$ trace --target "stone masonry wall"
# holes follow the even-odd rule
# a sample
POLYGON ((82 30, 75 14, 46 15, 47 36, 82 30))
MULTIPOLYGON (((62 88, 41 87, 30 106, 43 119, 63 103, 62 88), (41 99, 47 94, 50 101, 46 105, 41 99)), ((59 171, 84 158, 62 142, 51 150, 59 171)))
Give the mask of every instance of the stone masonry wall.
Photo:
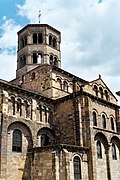
POLYGON ((65 144, 63 143, 68 144, 75 144, 75 129, 74 125, 75 121, 74 116, 74 111, 73 102, 70 100, 65 100, 65 101, 57 105, 58 104, 56 104, 54 123, 56 127, 55 130, 58 141, 59 142, 65 144))

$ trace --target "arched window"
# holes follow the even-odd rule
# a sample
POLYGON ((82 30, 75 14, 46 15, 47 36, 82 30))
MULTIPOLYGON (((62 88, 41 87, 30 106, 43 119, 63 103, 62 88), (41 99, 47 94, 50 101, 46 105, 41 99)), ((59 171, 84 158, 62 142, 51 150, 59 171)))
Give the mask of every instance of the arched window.
POLYGON ((50 55, 50 65, 54 64, 53 63, 53 55, 50 55))
POLYGON ((80 158, 77 156, 75 156, 73 161, 74 171, 74 180, 80 180, 81 178, 81 167, 80 158))
POLYGON ((68 91, 68 85, 66 81, 64 81, 63 84, 63 89, 64 91, 68 91))
POLYGON ((17 113, 18 111, 20 113, 20 117, 22 114, 22 107, 21 106, 22 104, 20 99, 18 99, 17 102, 17 113))
POLYGON ((106 100, 108 101, 109 99, 108 91, 106 89, 104 92, 106 100))
POLYGON ((34 71, 31 75, 31 80, 34 80, 35 78, 35 73, 34 71))
POLYGON ((27 44, 27 37, 25 35, 24 40, 26 46, 27 44))
POLYGON ((13 115, 15 115, 15 98, 13 97, 11 97, 12 109, 13 115))
POLYGON ((20 57, 20 61, 19 68, 23 67, 23 57, 20 57))
POLYGON ((114 132, 114 122, 113 117, 110 118, 111 122, 111 128, 114 132))
POLYGON ((102 125, 105 130, 106 128, 106 118, 104 114, 102 116, 102 125))
POLYGON ((27 65, 26 64, 26 56, 24 54, 23 59, 22 67, 23 66, 27 65))
POLYGON ((13 135, 12 146, 12 151, 18 152, 22 152, 22 132, 20 130, 16 129, 13 131, 13 135))
POLYGON ((97 112, 93 111, 93 125, 96 126, 97 126, 97 118, 96 113, 97 112))
POLYGON ((116 147, 114 143, 112 143, 112 158, 113 160, 117 160, 116 147))
POLYGON ((34 33, 33 36, 33 44, 37 44, 37 33, 34 33))
POLYGON ((50 143, 49 136, 46 134, 42 134, 41 137, 41 147, 50 145, 50 143))
POLYGON ((49 39, 49 45, 52 45, 52 36, 50 34, 49 39))
POLYGON ((23 49, 24 45, 24 39, 22 37, 21 42, 21 46, 23 49))
POLYGON ((97 155, 98 159, 102 159, 102 152, 101 143, 98 139, 97 144, 97 155))
POLYGON ((94 87, 95 95, 98 96, 98 89, 96 85, 94 85, 94 87))
POLYGON ((37 53, 33 53, 33 64, 36 64, 37 62, 37 53))
POLYGON ((54 57, 54 66, 58 67, 58 64, 57 57, 54 57))
POLYGON ((60 79, 57 79, 58 88, 61 89, 62 89, 62 83, 60 79))
POLYGON ((102 100, 103 98, 103 89, 100 87, 99 89, 102 100))
POLYGON ((53 38, 53 47, 56 48, 56 38, 53 38))
POLYGON ((28 118, 29 116, 29 106, 27 101, 24 101, 25 113, 25 117, 28 118))
POLYGON ((38 53, 37 62, 39 64, 43 63, 42 62, 42 54, 40 53, 38 53))
POLYGON ((43 43, 43 37, 42 33, 39 33, 38 36, 38 43, 41 44, 43 43))

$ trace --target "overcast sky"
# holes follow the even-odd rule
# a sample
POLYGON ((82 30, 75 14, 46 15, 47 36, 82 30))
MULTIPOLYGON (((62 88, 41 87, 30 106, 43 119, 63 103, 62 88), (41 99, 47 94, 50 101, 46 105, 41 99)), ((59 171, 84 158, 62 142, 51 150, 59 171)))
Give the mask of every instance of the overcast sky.
POLYGON ((61 61, 62 63, 62 68, 86 80, 90 81, 98 78, 99 74, 101 74, 103 80, 114 93, 120 89, 120 0, 0 0, 0 79, 10 80, 15 78, 16 69, 16 65, 17 57, 16 59, 17 31, 21 28, 27 24, 32 23, 38 23, 38 13, 41 9, 41 23, 47 23, 61 31, 62 37, 61 49, 62 55, 61 61))

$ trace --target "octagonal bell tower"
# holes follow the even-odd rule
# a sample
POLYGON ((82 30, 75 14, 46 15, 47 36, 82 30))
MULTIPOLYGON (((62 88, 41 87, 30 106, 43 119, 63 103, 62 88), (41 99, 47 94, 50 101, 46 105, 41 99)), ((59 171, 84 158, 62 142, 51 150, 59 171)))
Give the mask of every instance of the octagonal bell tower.
POLYGON ((17 62, 17 67, 16 76, 17 78, 25 74, 29 71, 33 69, 42 64, 47 64, 59 67, 60 69, 61 67, 61 54, 60 50, 61 36, 60 32, 54 28, 46 24, 30 24, 26 26, 18 32, 18 43, 17 62))

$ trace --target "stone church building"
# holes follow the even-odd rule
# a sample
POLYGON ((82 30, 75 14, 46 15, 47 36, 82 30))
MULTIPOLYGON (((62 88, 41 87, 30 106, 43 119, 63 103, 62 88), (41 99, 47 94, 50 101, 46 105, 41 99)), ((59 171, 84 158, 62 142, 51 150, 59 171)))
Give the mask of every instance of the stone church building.
POLYGON ((0 180, 120 180, 120 131, 119 106, 116 98, 104 82, 99 74, 99 78, 89 82, 66 71, 61 68, 61 53, 60 48, 61 38, 61 34, 57 29, 46 24, 30 24, 22 28, 18 33, 18 40, 17 63, 16 78, 9 82, 4 80, 0 80, 0 180))

